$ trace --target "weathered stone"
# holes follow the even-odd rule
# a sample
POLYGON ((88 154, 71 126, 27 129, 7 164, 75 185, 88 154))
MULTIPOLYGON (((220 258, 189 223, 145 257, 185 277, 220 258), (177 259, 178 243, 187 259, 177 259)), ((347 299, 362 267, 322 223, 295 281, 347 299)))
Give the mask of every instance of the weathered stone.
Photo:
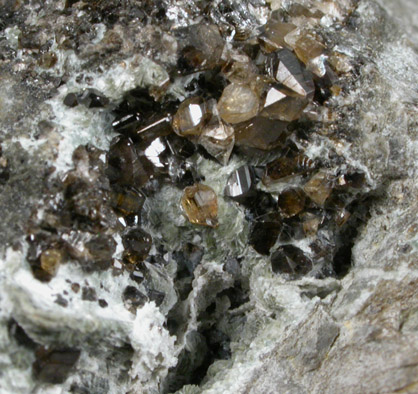
POLYGON ((213 189, 206 185, 200 184, 194 184, 196 185, 185 188, 181 201, 181 205, 186 216, 191 223, 205 226, 216 227, 218 226, 218 221, 217 217, 218 211, 217 196, 213 189))

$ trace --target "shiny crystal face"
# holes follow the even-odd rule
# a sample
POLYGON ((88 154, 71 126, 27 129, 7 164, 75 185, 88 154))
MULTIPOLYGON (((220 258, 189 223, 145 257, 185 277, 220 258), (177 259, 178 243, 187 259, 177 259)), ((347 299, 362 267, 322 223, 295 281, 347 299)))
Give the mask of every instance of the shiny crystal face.
POLYGON ((218 206, 216 194, 213 189, 208 186, 201 184, 197 184, 193 186, 185 188, 181 201, 182 207, 189 221, 194 224, 213 227, 217 227, 218 223, 217 214, 218 216, 218 206))

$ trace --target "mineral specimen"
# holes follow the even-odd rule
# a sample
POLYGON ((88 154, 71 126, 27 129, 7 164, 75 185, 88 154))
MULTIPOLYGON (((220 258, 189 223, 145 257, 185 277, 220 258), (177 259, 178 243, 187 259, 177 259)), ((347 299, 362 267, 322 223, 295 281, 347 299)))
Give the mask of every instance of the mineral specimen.
POLYGON ((195 97, 186 100, 182 103, 174 116, 172 122, 173 128, 176 133, 181 136, 195 135, 199 135, 203 126, 207 121, 210 116, 208 112, 206 107, 206 103, 199 97, 195 97))
POLYGON ((125 249, 124 254, 124 258, 128 263, 132 264, 136 264, 145 260, 150 250, 152 243, 152 239, 149 234, 142 230, 137 228, 138 229, 133 229, 128 232, 123 236, 122 241, 125 249))
POLYGON ((298 214, 304 209, 305 203, 305 195, 301 189, 288 189, 284 191, 279 195, 278 203, 279 209, 284 217, 291 217, 298 214))
POLYGON ((272 254, 271 259, 271 263, 273 272, 277 273, 292 274, 295 278, 307 273, 312 269, 312 263, 309 258, 306 257, 302 250, 292 245, 284 245, 278 249, 272 254))
POLYGON ((206 185, 200 184, 195 184, 195 185, 185 188, 181 200, 181 204, 185 214, 191 223, 205 226, 216 227, 218 226, 218 221, 217 217, 218 213, 218 209, 217 196, 213 189, 206 185))

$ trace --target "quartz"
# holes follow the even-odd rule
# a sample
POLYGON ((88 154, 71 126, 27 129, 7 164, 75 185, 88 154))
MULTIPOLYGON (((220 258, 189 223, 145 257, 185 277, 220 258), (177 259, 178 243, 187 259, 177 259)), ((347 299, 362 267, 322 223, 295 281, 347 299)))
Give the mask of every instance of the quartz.
POLYGON ((305 184, 303 189, 308 197, 318 205, 323 206, 325 202, 332 192, 332 188, 331 179, 330 175, 323 171, 319 171, 309 179, 309 181, 305 184))
POLYGON ((259 111, 260 101, 259 97, 253 89, 249 85, 243 84, 232 83, 225 88, 218 103, 219 114, 224 121, 233 124, 243 122, 250 119, 256 115, 259 111))
POLYGON ((206 185, 199 183, 185 188, 181 200, 181 205, 186 216, 191 223, 205 226, 214 227, 218 227, 218 221, 217 217, 218 213, 218 206, 216 193, 212 188, 206 185))
POLYGON ((283 145, 289 134, 287 127, 288 127, 288 122, 272 119, 262 116, 257 116, 248 121, 235 125, 235 142, 237 146, 243 146, 268 151, 283 145))
POLYGON ((255 176, 254 171, 252 167, 247 165, 243 165, 232 173, 229 177, 224 191, 224 195, 236 201, 240 202, 244 202, 254 197, 255 191, 255 176))
POLYGON ((207 110, 206 104, 201 97, 193 97, 186 100, 182 102, 173 118, 172 123, 174 131, 180 136, 200 135, 203 126, 207 121, 210 116, 210 114, 207 110))
POLYGON ((151 236, 140 228, 135 228, 128 231, 122 238, 122 242, 125 249, 123 256, 125 261, 131 264, 137 264, 145 260, 151 248, 152 244, 152 240, 151 236))
POLYGON ((305 195, 303 191, 299 188, 293 189, 287 189, 280 193, 278 200, 278 206, 280 211, 284 217, 291 217, 296 215, 304 209, 305 205, 305 195))
POLYGON ((311 97, 313 94, 315 89, 311 74, 299 62, 296 56, 288 49, 284 48, 269 56, 266 66, 267 73, 278 82, 297 94, 304 97, 311 97))

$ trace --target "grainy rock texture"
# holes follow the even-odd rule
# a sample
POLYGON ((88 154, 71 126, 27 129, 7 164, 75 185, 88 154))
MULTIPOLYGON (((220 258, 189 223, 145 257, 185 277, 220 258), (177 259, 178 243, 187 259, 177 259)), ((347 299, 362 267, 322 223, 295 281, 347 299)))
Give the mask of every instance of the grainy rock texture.
MULTIPOLYGON (((144 229, 159 243, 150 248, 145 281, 134 279, 128 270, 109 269, 91 272, 76 264, 63 264, 48 284, 35 279, 27 259, 30 247, 27 232, 35 215, 42 219, 47 202, 61 196, 63 174, 74 167, 72 154, 79 145, 90 144, 106 152, 113 137, 111 108, 67 107, 63 102, 67 94, 94 87, 116 105, 130 88, 145 87, 158 96, 167 80, 176 76, 178 47, 183 44, 169 30, 200 23, 203 12, 216 22, 224 36, 231 35, 231 26, 241 26, 236 32, 244 35, 265 24, 272 10, 289 7, 297 1, 115 1, 22 1, 0 0, 0 361, 0 393, 235 393, 417 393, 418 389, 418 169, 418 81, 417 28, 410 16, 416 6, 413 1, 391 2, 355 1, 321 2, 333 17, 320 19, 327 45, 345 56, 350 71, 342 74, 343 92, 328 104, 338 116, 325 127, 313 130, 313 145, 306 149, 312 159, 329 155, 366 173, 366 199, 356 206, 359 222, 350 245, 339 253, 341 272, 323 279, 307 277, 292 281, 272 272, 269 260, 248 246, 248 226, 242 209, 221 196, 230 173, 245 164, 234 154, 226 167, 201 156, 194 161, 206 183, 218 194, 219 229, 195 229, 186 223, 179 206, 182 190, 167 185, 145 201, 144 229), (48 379, 48 361, 62 358, 59 381, 48 379), (194 276, 174 285, 174 274, 181 266, 194 276), (353 7, 344 23, 339 23, 339 9, 353 7), (162 264, 150 264, 151 259, 162 259, 162 264)), ((186 77, 179 77, 166 93, 175 100, 187 98, 186 77)), ((114 233, 114 258, 122 259, 123 244, 119 233, 114 233)), ((96 182, 95 171, 76 169, 96 182)))

